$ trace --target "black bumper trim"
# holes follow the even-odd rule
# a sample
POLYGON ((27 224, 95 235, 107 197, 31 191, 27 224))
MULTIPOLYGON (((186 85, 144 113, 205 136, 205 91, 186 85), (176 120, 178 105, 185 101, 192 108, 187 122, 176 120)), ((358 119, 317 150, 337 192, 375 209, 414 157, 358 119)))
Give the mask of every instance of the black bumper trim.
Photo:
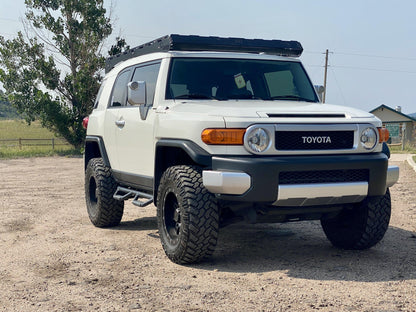
POLYGON ((289 172, 329 170, 344 170, 365 169, 369 171, 369 175, 368 182, 369 186, 368 191, 368 196, 380 196, 385 194, 386 190, 386 182, 388 162, 387 156, 383 153, 371 153, 373 154, 317 156, 275 156, 271 157, 247 156, 236 156, 232 157, 220 156, 212 158, 212 170, 218 170, 244 172, 250 175, 252 180, 250 189, 242 195, 218 195, 218 199, 233 201, 240 201, 260 203, 273 203, 277 197, 279 182, 279 176, 280 172, 289 172))

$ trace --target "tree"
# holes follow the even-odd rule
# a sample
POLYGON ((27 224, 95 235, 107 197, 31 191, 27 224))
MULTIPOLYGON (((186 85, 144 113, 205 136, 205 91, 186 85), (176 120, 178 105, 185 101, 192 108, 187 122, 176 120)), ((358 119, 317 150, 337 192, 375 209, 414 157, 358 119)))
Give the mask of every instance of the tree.
POLYGON ((124 52, 130 49, 130 46, 126 43, 125 39, 124 39, 120 37, 116 37, 116 44, 111 46, 111 47, 108 53, 111 56, 113 56, 124 52))
POLYGON ((112 27, 103 4, 103 0, 25 0, 27 25, 25 37, 21 31, 15 39, 7 40, 0 36, 0 79, 11 103, 24 115, 29 123, 39 118, 42 125, 64 137, 68 142, 78 149, 83 146, 85 131, 82 127, 82 119, 91 112, 102 76, 105 60, 101 53, 104 40, 112 33, 112 27), (30 32, 35 32, 35 36, 29 37, 30 32))
POLYGON ((2 90, 0 88, 0 119, 14 119, 21 118, 14 107, 9 103, 6 96, 2 90))

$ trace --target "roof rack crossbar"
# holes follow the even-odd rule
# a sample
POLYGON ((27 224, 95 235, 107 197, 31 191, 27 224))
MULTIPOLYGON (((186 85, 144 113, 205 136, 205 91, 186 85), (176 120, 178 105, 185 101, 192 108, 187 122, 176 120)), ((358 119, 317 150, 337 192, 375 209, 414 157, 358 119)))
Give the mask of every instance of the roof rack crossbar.
POLYGON ((119 63, 128 59, 142 55, 156 52, 179 51, 211 51, 232 52, 255 53, 263 53, 284 56, 299 57, 303 51, 301 44, 297 41, 268 40, 258 39, 231 38, 217 37, 208 37, 192 35, 186 35, 170 34, 131 49, 123 53, 110 57, 106 59, 105 72, 107 73, 119 63))

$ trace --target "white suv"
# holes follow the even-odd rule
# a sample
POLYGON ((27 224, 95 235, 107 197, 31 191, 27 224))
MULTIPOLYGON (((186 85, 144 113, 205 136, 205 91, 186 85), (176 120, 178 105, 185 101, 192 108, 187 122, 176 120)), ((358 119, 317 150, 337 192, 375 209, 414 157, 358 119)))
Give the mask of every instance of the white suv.
POLYGON ((107 60, 107 70, 93 112, 89 117, 85 149, 85 191, 89 217, 96 227, 118 226, 123 215, 124 201, 133 198, 133 204, 142 207, 155 201, 160 238, 167 256, 176 263, 190 263, 199 261, 214 252, 220 226, 237 222, 282 222, 306 220, 320 220, 325 233, 334 246, 349 249, 366 249, 381 241, 388 227, 391 209, 389 188, 398 180, 398 167, 388 167, 387 130, 381 127, 381 121, 371 114, 353 108, 322 104, 298 57, 303 50, 299 42, 290 41, 169 35, 107 60))

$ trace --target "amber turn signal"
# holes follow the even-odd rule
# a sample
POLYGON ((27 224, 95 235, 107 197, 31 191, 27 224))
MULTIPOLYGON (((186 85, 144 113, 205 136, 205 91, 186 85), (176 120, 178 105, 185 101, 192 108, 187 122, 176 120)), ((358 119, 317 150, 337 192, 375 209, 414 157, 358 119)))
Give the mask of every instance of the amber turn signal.
POLYGON ((376 128, 378 129, 379 137, 379 143, 387 142, 389 138, 389 132, 387 128, 376 128))
POLYGON ((214 129, 206 129, 202 131, 201 137, 202 141, 207 144, 212 145, 243 145, 243 140, 246 129, 235 128, 233 129, 220 129, 216 128, 214 129))

